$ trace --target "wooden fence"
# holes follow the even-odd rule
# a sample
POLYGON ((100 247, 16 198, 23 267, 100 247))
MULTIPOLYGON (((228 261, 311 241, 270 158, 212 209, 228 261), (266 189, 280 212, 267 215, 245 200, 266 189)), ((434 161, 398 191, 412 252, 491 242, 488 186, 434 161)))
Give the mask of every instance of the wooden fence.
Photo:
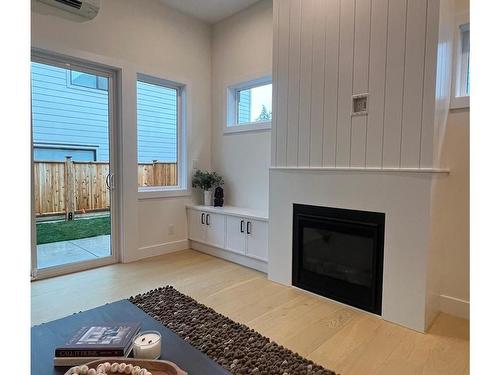
POLYGON ((138 163, 138 186, 146 187, 147 186, 173 186, 177 185, 177 163, 162 163, 154 162, 152 163, 138 163))
MULTIPOLYGON (((55 161, 34 161, 34 187, 35 209, 36 216, 67 214, 75 212, 79 213, 104 210, 108 210, 110 206, 110 195, 106 183, 106 179, 109 173, 109 162, 83 162, 73 161, 68 157, 65 162, 55 161)), ((138 168, 138 186, 172 186, 177 184, 177 168, 176 163, 158 163, 139 163, 138 168)))

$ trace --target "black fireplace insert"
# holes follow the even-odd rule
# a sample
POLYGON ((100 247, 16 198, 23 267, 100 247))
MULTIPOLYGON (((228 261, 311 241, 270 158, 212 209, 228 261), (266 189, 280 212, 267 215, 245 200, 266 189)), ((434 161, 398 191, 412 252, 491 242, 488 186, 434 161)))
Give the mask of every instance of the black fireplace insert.
POLYGON ((306 205, 293 204, 293 258, 292 285, 376 314, 381 314, 385 215, 384 213, 306 205))

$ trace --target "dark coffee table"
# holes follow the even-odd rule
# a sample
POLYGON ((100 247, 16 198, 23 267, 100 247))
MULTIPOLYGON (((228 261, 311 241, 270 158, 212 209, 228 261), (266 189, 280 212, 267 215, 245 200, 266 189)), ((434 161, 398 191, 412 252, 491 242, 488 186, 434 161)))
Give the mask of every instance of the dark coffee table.
POLYGON ((171 361, 175 363, 190 375, 217 375, 221 374, 230 375, 230 373, 197 349, 190 345, 167 328, 127 300, 121 300, 57 320, 32 327, 31 332, 31 371, 32 375, 64 374, 69 367, 53 367, 54 350, 56 346, 66 343, 74 332, 83 326, 99 323, 128 322, 139 322, 142 330, 156 330, 162 334, 162 350, 161 359, 171 361))

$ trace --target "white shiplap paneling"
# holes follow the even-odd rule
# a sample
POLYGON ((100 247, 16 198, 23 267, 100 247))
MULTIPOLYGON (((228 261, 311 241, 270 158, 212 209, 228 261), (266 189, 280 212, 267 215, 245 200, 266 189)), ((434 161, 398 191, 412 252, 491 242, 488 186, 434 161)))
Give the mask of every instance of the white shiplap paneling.
POLYGON ((439 2, 430 0, 427 5, 426 42, 424 74, 424 94, 422 108, 422 116, 420 164, 421 167, 430 166, 434 164, 434 152, 430 151, 434 149, 434 138, 435 134, 434 130, 435 100, 434 95, 429 95, 430 92, 434 93, 436 89, 437 50, 439 35, 439 2))
POLYGON ((288 103, 289 69, 289 61, 288 57, 289 53, 290 21, 290 4, 291 0, 284 0, 280 2, 278 11, 279 27, 277 51, 280 67, 277 73, 278 87, 276 88, 277 94, 277 109, 275 111, 280 121, 280 125, 276 130, 276 150, 277 154, 276 159, 277 165, 286 165, 287 132, 288 116, 288 103))
POLYGON ((312 58, 313 36, 313 2, 309 0, 302 2, 301 46, 300 69, 300 88, 299 111, 299 133, 298 156, 298 166, 310 166, 310 130, 311 108, 312 71, 312 58))
POLYGON ((439 0, 275 0, 274 13, 275 24, 273 74, 275 78, 275 120, 273 144, 274 166, 302 167, 403 168, 433 167, 433 146, 437 135, 434 131, 436 63, 439 22, 439 0), (368 116, 352 116, 352 94, 369 94, 368 116))
POLYGON ((400 167, 401 134, 402 116, 402 109, 404 86, 405 56, 406 22, 406 0, 389 0, 388 18, 387 61, 386 80, 384 129, 383 152, 383 167, 400 167))
POLYGON ((310 166, 313 167, 321 166, 323 162, 323 133, 324 111, 325 67, 325 23, 326 21, 325 16, 326 0, 314 0, 313 43, 311 105, 310 153, 310 166))
POLYGON ((427 0, 408 0, 407 18, 406 46, 405 69, 403 104, 403 112, 401 142, 401 165, 408 167, 418 167, 420 163, 420 140, 422 120, 422 104, 424 67, 425 61, 425 42, 426 24, 427 0))
POLYGON ((382 151, 384 124, 385 81, 386 77, 387 26, 388 0, 372 0, 371 15, 370 56, 369 83, 369 114, 367 120, 366 149, 366 167, 382 167, 382 151))
POLYGON ((338 84, 339 90, 338 94, 337 125, 336 140, 337 144, 336 151, 336 166, 341 167, 345 167, 349 166, 351 139, 350 141, 351 131, 351 105, 352 97, 354 45, 355 2, 351 0, 341 0, 340 11, 340 33, 339 56, 339 79, 338 84))
POLYGON ((325 36, 326 42, 325 51, 324 104, 323 147, 322 145, 323 155, 323 166, 331 167, 335 165, 336 141, 337 119, 337 109, 339 65, 339 54, 340 0, 328 0, 325 8, 326 18, 326 23, 325 36))
POLYGON ((273 111, 272 119, 271 142, 271 165, 275 166, 277 158, 277 130, 279 125, 277 113, 278 109, 277 100, 278 96, 277 93, 279 85, 278 84, 277 73, 280 69, 278 58, 278 48, 279 26, 279 1, 273 1, 273 61, 272 65, 273 77, 272 105, 273 111))
MULTIPOLYGON (((353 95, 368 93, 369 89, 369 71, 370 47, 371 0, 355 0, 355 21, 353 75, 353 95)), ((351 129, 350 166, 363 168, 366 164, 366 146, 367 116, 352 116, 351 129)))
POLYGON ((298 150, 299 110, 300 88, 301 34, 301 18, 302 0, 291 1, 290 8, 290 20, 294 20, 290 25, 289 53, 288 58, 289 64, 288 68, 289 78, 288 94, 287 135, 286 165, 298 165, 298 150))

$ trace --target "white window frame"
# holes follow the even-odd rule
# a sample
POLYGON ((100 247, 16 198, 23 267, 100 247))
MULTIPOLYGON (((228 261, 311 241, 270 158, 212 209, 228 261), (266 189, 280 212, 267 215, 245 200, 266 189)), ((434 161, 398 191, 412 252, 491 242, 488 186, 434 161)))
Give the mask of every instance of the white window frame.
MULTIPOLYGON (((191 194, 187 184, 187 164, 186 141, 186 85, 181 83, 140 73, 137 73, 136 86, 139 81, 177 90, 177 169, 178 185, 174 186, 160 186, 138 187, 138 199, 162 198, 169 197, 186 196, 191 194)), ((137 152, 138 150, 138 141, 137 143, 137 152)), ((136 163, 139 162, 137 157, 136 163)), ((137 118, 137 110, 136 112, 136 120, 137 118)), ((138 125, 137 127, 137 135, 138 133, 138 125)), ((137 85, 136 90, 137 93, 137 85)))
POLYGON ((467 76, 467 61, 463 58, 462 49, 462 33, 461 26, 464 25, 469 24, 469 12, 457 15, 455 19, 454 38, 454 57, 451 93, 450 109, 470 108, 470 96, 465 94, 465 88, 467 76))
POLYGON ((259 78, 232 85, 227 88, 227 96, 226 119, 224 133, 229 134, 242 132, 255 131, 270 130, 272 125, 272 120, 268 121, 264 121, 252 122, 241 124, 238 123, 238 100, 240 91, 247 90, 256 87, 272 84, 272 76, 265 76, 259 78))

